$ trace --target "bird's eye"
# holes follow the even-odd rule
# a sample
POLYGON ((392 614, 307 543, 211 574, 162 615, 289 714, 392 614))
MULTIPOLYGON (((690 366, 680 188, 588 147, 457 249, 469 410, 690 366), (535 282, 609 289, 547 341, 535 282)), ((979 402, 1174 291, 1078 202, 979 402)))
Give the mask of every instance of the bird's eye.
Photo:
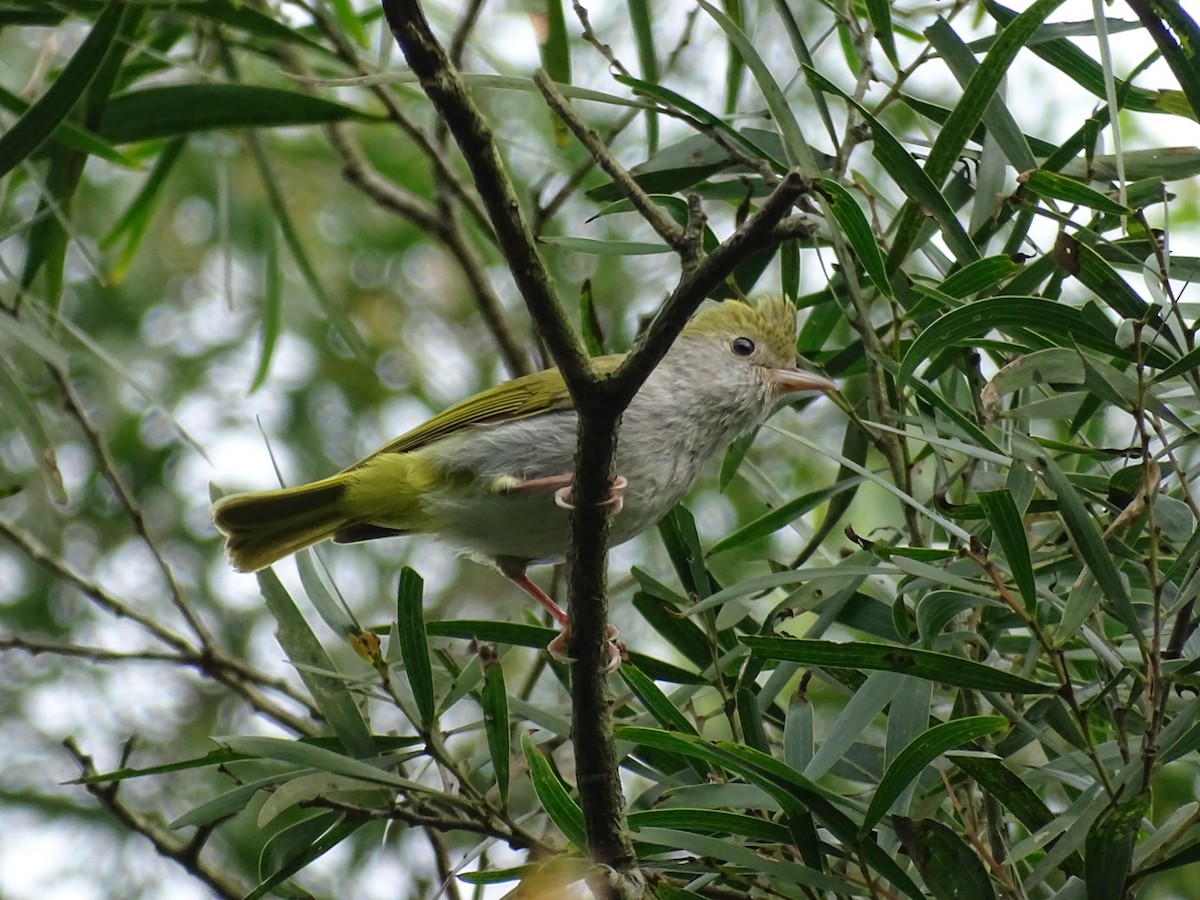
POLYGON ((733 340, 730 346, 733 353, 738 356, 743 357, 747 357, 754 353, 755 349, 755 345, 753 341, 746 337, 738 337, 733 340))

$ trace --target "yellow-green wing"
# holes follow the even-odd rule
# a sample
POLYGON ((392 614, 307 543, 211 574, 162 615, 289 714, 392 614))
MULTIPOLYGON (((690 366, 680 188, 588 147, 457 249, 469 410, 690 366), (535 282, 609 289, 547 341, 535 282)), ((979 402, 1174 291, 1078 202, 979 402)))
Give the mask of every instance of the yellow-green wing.
MULTIPOLYGON (((573 408, 573 403, 559 370, 551 368, 506 382, 475 395, 450 407, 419 426, 395 439, 350 468, 357 468, 370 459, 381 454, 410 452, 463 429, 474 425, 518 420, 573 408)), ((614 372, 624 355, 611 355, 593 359, 592 363, 600 373, 614 372)))

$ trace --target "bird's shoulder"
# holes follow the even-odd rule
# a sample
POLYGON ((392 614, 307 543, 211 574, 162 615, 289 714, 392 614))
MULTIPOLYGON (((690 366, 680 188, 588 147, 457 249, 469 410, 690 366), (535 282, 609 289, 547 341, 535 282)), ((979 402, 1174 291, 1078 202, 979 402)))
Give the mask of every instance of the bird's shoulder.
MULTIPOLYGON (((572 409, 574 404, 558 368, 551 368, 510 380, 472 396, 448 408, 427 421, 393 440, 350 468, 357 468, 379 455, 410 452, 476 425, 494 425, 572 409)), ((593 364, 600 373, 615 371, 624 355, 611 355, 592 359, 593 364)))

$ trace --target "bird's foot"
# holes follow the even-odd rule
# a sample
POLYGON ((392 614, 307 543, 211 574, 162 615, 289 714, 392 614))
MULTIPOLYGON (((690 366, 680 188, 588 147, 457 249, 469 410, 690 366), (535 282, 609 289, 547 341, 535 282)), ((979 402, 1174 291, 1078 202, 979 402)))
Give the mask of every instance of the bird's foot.
MULTIPOLYGON (((623 495, 628 485, 628 480, 623 476, 617 476, 611 483, 609 495, 606 500, 601 501, 601 505, 611 506, 613 515, 620 513, 623 508, 623 495)), ((554 497, 556 505, 567 510, 575 509, 572 499, 573 486, 569 484, 555 491, 554 497)))
MULTIPOLYGON (((607 662, 601 668, 601 673, 606 675, 618 670, 626 654, 626 649, 623 643, 617 640, 619 636, 619 630, 609 623, 606 634, 607 662)), ((577 661, 567 653, 568 633, 565 627, 547 646, 547 650, 556 661, 568 664, 577 661)))

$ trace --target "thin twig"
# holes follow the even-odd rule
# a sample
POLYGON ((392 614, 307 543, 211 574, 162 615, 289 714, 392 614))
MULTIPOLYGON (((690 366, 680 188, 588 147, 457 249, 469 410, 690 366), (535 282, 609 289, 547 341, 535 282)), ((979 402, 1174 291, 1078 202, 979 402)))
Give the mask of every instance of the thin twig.
MULTIPOLYGON (((201 827, 191 839, 185 840, 165 826, 148 818, 125 803, 119 796, 119 782, 107 785, 85 782, 84 787, 113 817, 148 840, 160 855, 177 863, 192 877, 208 886, 217 896, 238 900, 247 894, 248 888, 229 879, 225 866, 208 864, 201 857, 203 848, 212 831, 211 827, 201 827)), ((72 739, 68 738, 62 744, 78 765, 83 778, 89 778, 98 774, 92 759, 80 749, 72 739)))
POLYGON ((429 202, 380 175, 367 161, 349 135, 344 125, 333 125, 329 129, 332 146, 341 158, 344 177, 381 207, 408 219, 427 233, 437 238, 456 260, 474 296, 476 307, 496 343, 511 376, 516 377, 532 371, 528 357, 512 330, 504 313, 502 304, 487 277, 483 260, 464 234, 457 216, 452 212, 448 215, 429 202))
POLYGON ((471 172, 500 247, 538 329, 574 397, 592 381, 592 367, 581 341, 572 329, 529 230, 513 184, 498 153, 494 135, 436 37, 416 0, 384 0, 383 8, 394 35, 415 75, 454 137, 471 172))
POLYGON ((660 237, 676 252, 682 252, 685 237, 683 228, 670 218, 637 183, 631 174, 620 164, 596 131, 591 128, 575 111, 571 104, 544 70, 538 70, 533 77, 534 83, 538 87, 550 108, 587 150, 595 162, 612 180, 616 186, 660 237))
POLYGON ((212 636, 184 595, 164 554, 148 527, 140 506, 120 475, 117 463, 99 429, 95 427, 84 410, 83 405, 66 374, 52 366, 50 370, 61 392, 66 410, 76 420, 95 456, 101 473, 116 495, 138 537, 150 553, 166 583, 172 604, 183 618, 203 647, 211 646, 212 636))

